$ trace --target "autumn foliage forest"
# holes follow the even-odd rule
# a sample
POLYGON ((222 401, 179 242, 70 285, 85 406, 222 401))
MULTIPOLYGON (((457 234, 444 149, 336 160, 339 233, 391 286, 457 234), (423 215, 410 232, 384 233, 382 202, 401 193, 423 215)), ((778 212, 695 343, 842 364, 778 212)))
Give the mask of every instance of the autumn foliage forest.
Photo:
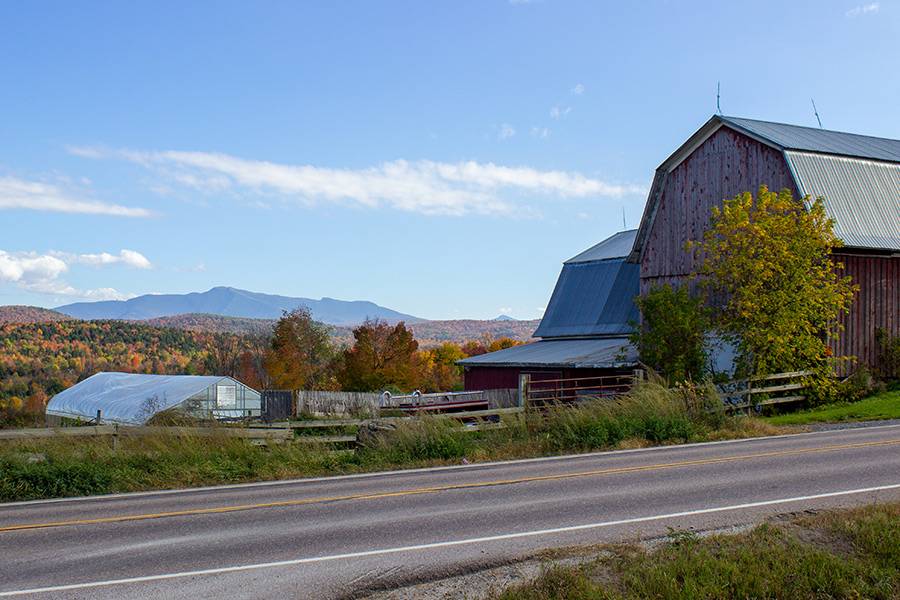
POLYGON ((456 360, 522 343, 509 338, 476 340, 461 344, 450 342, 422 349, 407 325, 370 321, 353 329, 350 343, 335 342, 328 326, 313 321, 307 311, 299 310, 287 314, 277 322, 272 335, 247 333, 219 333, 168 328, 133 322, 109 320, 95 321, 66 320, 31 323, 0 323, 0 425, 25 425, 39 422, 49 397, 99 371, 169 374, 215 374, 232 376, 257 389, 314 389, 360 391, 412 391, 444 391, 462 388, 462 374, 456 360))

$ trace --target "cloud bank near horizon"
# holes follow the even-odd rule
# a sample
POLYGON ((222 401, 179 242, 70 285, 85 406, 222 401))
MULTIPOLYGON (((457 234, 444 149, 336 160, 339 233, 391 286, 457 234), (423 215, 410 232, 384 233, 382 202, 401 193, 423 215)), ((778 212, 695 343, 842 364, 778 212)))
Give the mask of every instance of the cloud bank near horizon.
POLYGON ((0 249, 0 283, 11 283, 24 290, 36 293, 90 300, 123 300, 134 296, 109 287, 90 289, 80 289, 74 287, 61 278, 73 265, 79 264, 99 267, 118 264, 133 268, 150 269, 154 265, 142 254, 132 250, 122 249, 117 255, 105 252, 94 254, 74 254, 52 251, 45 254, 34 252, 8 252, 0 249))

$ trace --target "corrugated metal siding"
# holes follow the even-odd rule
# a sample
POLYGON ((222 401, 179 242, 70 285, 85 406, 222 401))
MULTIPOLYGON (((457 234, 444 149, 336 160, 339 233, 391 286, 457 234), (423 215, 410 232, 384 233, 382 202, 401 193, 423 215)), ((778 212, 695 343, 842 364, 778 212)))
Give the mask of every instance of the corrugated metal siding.
POLYGON ((637 232, 637 229, 619 232, 570 259, 566 263, 586 262, 598 260, 604 260, 627 257, 631 253, 637 232))
MULTIPOLYGON (((894 336, 900 336, 900 257, 890 257, 844 254, 834 254, 833 259, 845 265, 844 273, 851 276, 854 283, 860 287, 849 312, 841 320, 844 329, 831 343, 836 356, 856 356, 858 364, 877 369, 881 358, 875 334, 880 327, 894 336)), ((847 374, 853 368, 845 368, 841 374, 847 374)))
POLYGON ((545 367, 568 368, 603 368, 626 367, 637 363, 637 356, 634 348, 625 337, 610 338, 558 340, 543 340, 461 360, 456 363, 465 367, 492 366, 545 367))
POLYGON ((900 164, 792 151, 786 151, 785 155, 795 175, 802 195, 808 194, 813 197, 823 196, 827 212, 835 221, 835 231, 847 246, 866 248, 900 250, 900 164))
POLYGON ((785 149, 801 150, 814 152, 866 158, 885 161, 900 161, 900 140, 895 140, 808 127, 733 117, 721 117, 722 121, 765 139, 785 149))
POLYGON ((545 338, 573 336, 628 334, 632 329, 628 321, 639 321, 639 313, 633 300, 639 293, 639 266, 631 263, 625 263, 624 259, 602 261, 567 263, 563 268, 543 318, 534 335, 545 338))

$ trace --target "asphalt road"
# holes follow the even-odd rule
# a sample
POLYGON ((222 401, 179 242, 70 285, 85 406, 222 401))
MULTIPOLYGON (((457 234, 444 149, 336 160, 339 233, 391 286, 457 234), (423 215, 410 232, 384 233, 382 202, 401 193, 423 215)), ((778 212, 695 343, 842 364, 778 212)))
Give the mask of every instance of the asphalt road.
POLYGON ((455 574, 524 557, 541 549, 665 535, 669 528, 715 529, 749 524, 777 514, 900 499, 900 425, 769 438, 480 465, 169 492, 0 505, 0 595, 47 598, 339 598, 455 574))

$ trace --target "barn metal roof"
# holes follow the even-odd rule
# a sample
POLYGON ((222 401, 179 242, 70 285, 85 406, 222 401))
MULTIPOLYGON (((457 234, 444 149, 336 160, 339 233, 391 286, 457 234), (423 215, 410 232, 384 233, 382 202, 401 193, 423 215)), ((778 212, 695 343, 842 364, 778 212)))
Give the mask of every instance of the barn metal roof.
POLYGON ((626 257, 630 254, 637 233, 637 229, 633 229, 619 232, 588 249, 582 252, 565 262, 565 264, 603 260, 626 257))
POLYGON ((461 360, 457 363, 466 367, 514 367, 537 368, 627 368, 637 364, 637 353, 626 337, 612 337, 608 338, 580 339, 543 340, 461 360))
POLYGON ((784 150, 796 150, 896 162, 900 161, 900 140, 889 139, 801 126, 735 117, 721 116, 722 121, 754 137, 762 138, 784 150))
POLYGON ((835 232, 843 241, 846 246, 852 247, 900 250, 900 163, 893 163, 805 152, 785 151, 785 155, 801 194, 813 197, 823 196, 827 213, 835 222, 835 232))
POLYGON ((564 265, 546 310, 534 336, 545 338, 629 334, 633 329, 630 323, 639 321, 639 312, 633 300, 639 293, 639 265, 625 262, 624 257, 610 260, 570 263, 564 265))
POLYGON ((103 421, 131 425, 142 425, 155 414, 178 405, 192 396, 224 380, 230 381, 237 385, 244 385, 228 377, 214 376, 133 374, 114 372, 100 372, 57 394, 49 401, 46 411, 48 415, 76 418, 94 418, 99 409, 103 421))

